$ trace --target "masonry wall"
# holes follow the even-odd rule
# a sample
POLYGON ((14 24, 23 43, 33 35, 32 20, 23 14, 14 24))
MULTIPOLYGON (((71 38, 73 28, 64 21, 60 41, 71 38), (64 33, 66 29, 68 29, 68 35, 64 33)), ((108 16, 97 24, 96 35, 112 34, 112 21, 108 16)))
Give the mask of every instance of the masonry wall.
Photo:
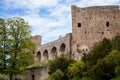
POLYGON ((46 66, 39 66, 41 67, 36 67, 28 69, 27 71, 27 75, 24 80, 45 80, 48 76, 48 71, 46 66))
POLYGON ((37 67, 27 68, 26 72, 24 72, 26 73, 22 75, 18 75, 14 76, 14 80, 47 80, 45 79, 49 76, 48 73, 48 67, 46 66, 41 66, 37 67))
POLYGON ((35 55, 36 55, 35 59, 36 57, 36 62, 46 61, 55 59, 55 57, 65 56, 66 55, 71 53, 71 39, 72 41, 71 37, 72 39, 72 35, 73 34, 69 33, 65 36, 60 38, 59 39, 49 43, 39 46, 35 55))
POLYGON ((36 47, 39 47, 41 44, 42 37, 39 35, 34 35, 36 36, 32 36, 32 40, 36 45, 36 47))
POLYGON ((112 37, 120 34, 120 13, 119 6, 98 6, 82 8, 78 7, 74 5, 72 7, 72 34, 73 38, 72 42, 73 52, 75 52, 79 47, 84 46, 86 49, 87 50, 91 49, 93 46, 95 44, 102 40, 102 39, 106 37, 107 38, 111 39, 112 37))

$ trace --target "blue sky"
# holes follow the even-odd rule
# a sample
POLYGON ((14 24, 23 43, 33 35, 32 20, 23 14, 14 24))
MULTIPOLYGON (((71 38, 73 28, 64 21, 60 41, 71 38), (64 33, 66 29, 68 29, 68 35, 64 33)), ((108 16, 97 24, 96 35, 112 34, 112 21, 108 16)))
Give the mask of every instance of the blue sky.
POLYGON ((60 35, 64 36, 67 33, 72 32, 72 28, 71 13, 71 5, 76 5, 80 7, 96 6, 105 5, 120 5, 120 0, 0 0, 0 17, 5 19, 15 17, 15 16, 24 18, 32 27, 31 26, 32 31, 32 35, 41 35, 42 37, 42 44, 50 42, 59 38, 60 35))

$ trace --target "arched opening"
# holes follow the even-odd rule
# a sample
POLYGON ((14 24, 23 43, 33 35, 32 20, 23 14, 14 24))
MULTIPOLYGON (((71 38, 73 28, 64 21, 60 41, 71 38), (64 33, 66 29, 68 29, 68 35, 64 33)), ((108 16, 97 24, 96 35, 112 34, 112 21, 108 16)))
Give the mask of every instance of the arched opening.
POLYGON ((46 49, 43 53, 43 61, 48 61, 48 51, 46 49))
POLYGON ((63 42, 60 47, 60 56, 64 56, 66 53, 66 46, 63 42))
POLYGON ((37 61, 40 62, 41 60, 41 53, 42 52, 38 51, 37 56, 37 61))
POLYGON ((55 47, 53 47, 51 51, 51 59, 55 59, 57 56, 57 48, 55 47))

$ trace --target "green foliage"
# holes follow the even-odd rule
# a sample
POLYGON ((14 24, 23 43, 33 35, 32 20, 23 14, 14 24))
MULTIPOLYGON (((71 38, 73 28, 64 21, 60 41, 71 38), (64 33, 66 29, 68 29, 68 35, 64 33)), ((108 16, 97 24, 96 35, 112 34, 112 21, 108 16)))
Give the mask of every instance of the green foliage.
POLYGON ((116 77, 110 80, 120 80, 120 76, 118 76, 116 77))
MULTIPOLYGON (((6 23, 4 19, 0 19, 0 69, 5 68, 6 68, 7 59, 6 61, 7 56, 6 56, 8 53, 9 49, 8 45, 9 46, 8 40, 7 35, 8 37, 8 31, 6 27, 6 23)), ((1 73, 1 69, 0 71, 1 73)))
POLYGON ((50 61, 49 66, 49 74, 55 73, 54 72, 58 69, 59 69, 63 72, 65 72, 65 71, 68 67, 70 64, 74 63, 74 60, 73 59, 69 59, 61 57, 59 58, 54 59, 56 60, 50 61))
POLYGON ((96 65, 94 65, 91 69, 90 68, 88 72, 92 74, 89 74, 89 76, 90 76, 95 80, 108 80, 115 76, 115 68, 118 64, 119 66, 120 60, 120 52, 115 50, 112 51, 108 54, 110 55, 108 55, 102 59, 98 61, 96 65))
POLYGON ((94 80, 88 77, 83 77, 79 80, 94 80))
POLYGON ((120 80, 120 66, 116 66, 115 71, 115 77, 114 77, 110 80, 120 80))
POLYGON ((112 40, 112 45, 113 47, 112 48, 119 51, 116 52, 116 54, 111 54, 111 56, 114 56, 114 59, 113 58, 113 57, 112 57, 110 61, 112 61, 114 66, 115 65, 116 65, 114 71, 115 69, 115 77, 114 77, 110 80, 120 80, 120 36, 115 36, 112 40))
POLYGON ((58 69, 53 73, 51 73, 53 74, 49 76, 47 80, 62 80, 64 76, 64 75, 60 69, 58 69))
POLYGON ((86 67, 86 71, 84 72, 85 76, 89 76, 91 79, 96 80, 109 80, 115 76, 116 75, 118 74, 115 74, 115 70, 116 66, 120 65, 120 52, 116 50, 119 50, 119 45, 116 45, 120 43, 119 38, 120 37, 115 37, 112 41, 105 39, 99 43, 91 50, 89 54, 85 55, 82 59, 85 63, 86 67), (115 50, 112 49, 117 49, 115 50))
POLYGON ((48 66, 48 63, 47 63, 43 61, 43 62, 38 63, 34 63, 34 64, 28 66, 27 68, 37 67, 44 66, 48 66))
POLYGON ((9 80, 9 79, 8 75, 2 74, 0 74, 0 80, 9 80))
POLYGON ((112 41, 113 47, 113 49, 119 50, 120 52, 120 36, 115 36, 112 41))
POLYGON ((115 71, 116 75, 119 76, 120 76, 120 65, 118 66, 116 66, 115 71))
POLYGON ((112 64, 108 63, 105 63, 107 62, 103 60, 99 60, 101 61, 98 61, 97 65, 95 66, 93 70, 93 74, 91 75, 94 79, 95 80, 107 80, 111 79, 114 75, 114 69, 113 71, 114 67, 114 64, 113 66, 109 66, 112 64))
POLYGON ((13 74, 19 74, 23 73, 23 72, 27 66, 33 63, 32 51, 35 49, 35 45, 32 43, 31 38, 31 33, 30 26, 26 21, 25 23, 24 19, 17 17, 13 17, 15 18, 10 18, 6 21, 2 19, 0 19, 0 35, 1 33, 0 38, 0 72, 4 74, 10 74, 11 78, 13 74))
POLYGON ((64 76, 62 80, 67 79, 67 69, 70 64, 74 63, 74 60, 73 59, 60 57, 61 58, 57 58, 54 60, 49 62, 49 69, 48 73, 51 75, 52 74, 58 69, 59 69, 63 72, 64 76))
POLYGON ((83 78, 83 73, 85 69, 85 65, 82 61, 78 61, 72 64, 68 67, 68 73, 67 71, 68 75, 68 76, 70 79, 73 78, 73 80, 77 80, 81 78, 82 76, 83 78))
POLYGON ((108 56, 108 53, 112 50, 112 46, 111 41, 105 38, 106 39, 104 39, 99 43, 93 47, 89 54, 84 56, 82 59, 84 61, 90 61, 88 62, 92 63, 92 65, 97 63, 98 60, 104 58, 107 54, 108 56))

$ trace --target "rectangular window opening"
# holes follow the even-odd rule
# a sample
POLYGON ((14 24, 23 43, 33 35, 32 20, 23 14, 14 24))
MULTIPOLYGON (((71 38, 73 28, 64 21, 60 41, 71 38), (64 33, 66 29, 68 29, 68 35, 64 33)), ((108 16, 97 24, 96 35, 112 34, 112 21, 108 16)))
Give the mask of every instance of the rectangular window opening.
POLYGON ((81 27, 81 23, 78 23, 78 27, 80 28, 81 27))
POLYGON ((109 27, 109 22, 106 22, 106 26, 109 27))

